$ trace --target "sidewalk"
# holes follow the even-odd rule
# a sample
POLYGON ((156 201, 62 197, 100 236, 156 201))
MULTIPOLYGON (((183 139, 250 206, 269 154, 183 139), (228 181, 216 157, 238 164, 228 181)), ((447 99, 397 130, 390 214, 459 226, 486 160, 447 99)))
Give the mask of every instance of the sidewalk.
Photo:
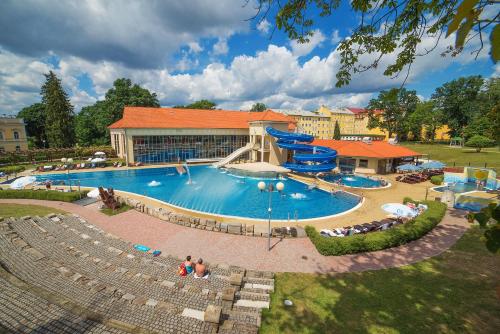
POLYGON ((351 255, 326 257, 319 254, 308 238, 279 240, 275 238, 271 239, 272 251, 267 251, 267 238, 233 235, 194 229, 169 223, 133 210, 114 216, 107 216, 99 212, 96 204, 85 207, 69 203, 37 200, 9 199, 1 199, 0 203, 33 204, 56 208, 79 215, 91 223, 127 241, 143 244, 180 258, 191 255, 195 258, 202 257, 206 262, 233 264, 249 269, 279 272, 295 272, 318 273, 360 271, 396 267, 420 261, 426 258, 438 255, 454 244, 468 228, 468 224, 459 210, 448 211, 442 222, 432 231, 420 239, 405 245, 381 251, 351 255))

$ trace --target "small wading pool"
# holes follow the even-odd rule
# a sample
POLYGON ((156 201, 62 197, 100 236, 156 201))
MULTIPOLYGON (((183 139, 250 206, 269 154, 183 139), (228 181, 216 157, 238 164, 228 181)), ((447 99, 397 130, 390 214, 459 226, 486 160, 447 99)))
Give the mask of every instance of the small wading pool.
POLYGON ((309 189, 306 184, 286 178, 270 178, 259 175, 252 177, 245 175, 234 175, 223 169, 216 169, 209 166, 194 166, 189 168, 191 183, 187 173, 180 175, 174 167, 162 168, 134 169, 118 171, 104 171, 43 175, 37 176, 37 181, 44 181, 49 180, 56 184, 63 182, 67 185, 75 186, 79 182, 82 187, 111 187, 115 189, 143 195, 163 201, 169 204, 190 210, 219 215, 258 219, 267 219, 268 194, 259 192, 257 185, 259 181, 271 182, 276 183, 280 181, 286 185, 283 194, 276 192, 272 193, 273 208, 272 213, 272 219, 277 220, 314 219, 339 214, 354 208, 360 203, 361 197, 345 192, 330 193, 319 189, 309 189))
POLYGON ((340 181, 341 184, 349 187, 358 188, 378 188, 386 186, 382 182, 381 180, 372 179, 364 176, 352 174, 328 174, 319 178, 330 183, 337 183, 340 181))
POLYGON ((477 185, 474 183, 469 183, 471 182, 467 183, 457 183, 440 186, 432 188, 434 190, 438 192, 443 192, 446 190, 450 190, 456 193, 461 193, 479 190, 490 190, 487 188, 478 189, 477 185))

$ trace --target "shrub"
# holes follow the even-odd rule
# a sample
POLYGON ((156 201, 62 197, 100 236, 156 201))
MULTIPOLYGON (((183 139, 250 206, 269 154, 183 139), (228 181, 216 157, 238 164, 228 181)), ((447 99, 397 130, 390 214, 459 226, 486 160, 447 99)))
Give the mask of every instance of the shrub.
POLYGON ((25 167, 23 166, 7 166, 3 167, 0 167, 0 172, 7 174, 19 173, 25 170, 25 167))
POLYGON ((489 147, 491 147, 495 145, 495 141, 487 137, 480 135, 473 135, 464 145, 468 147, 472 147, 476 148, 476 152, 480 152, 482 148, 489 147))
POLYGON ((351 254, 381 250, 401 245, 420 238, 430 231, 441 221, 445 214, 447 206, 443 203, 432 201, 423 201, 429 207, 426 211, 414 219, 406 223, 384 231, 372 232, 365 234, 357 234, 352 236, 341 238, 334 237, 330 238, 321 236, 315 228, 311 226, 306 226, 306 233, 317 249, 320 254, 328 256, 351 254))
POLYGON ((444 175, 436 175, 431 177, 430 182, 435 185, 441 185, 443 183, 444 179, 444 175))
POLYGON ((9 199, 27 199, 48 200, 55 201, 72 202, 77 200, 85 196, 88 191, 64 192, 57 191, 51 190, 50 191, 44 190, 26 190, 0 190, 0 198, 9 199))

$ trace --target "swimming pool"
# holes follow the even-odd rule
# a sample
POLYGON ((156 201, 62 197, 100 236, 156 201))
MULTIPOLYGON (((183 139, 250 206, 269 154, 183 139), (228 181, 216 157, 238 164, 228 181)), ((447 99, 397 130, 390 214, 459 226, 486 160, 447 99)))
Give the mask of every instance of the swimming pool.
POLYGON ((469 183, 461 183, 449 184, 444 186, 440 186, 432 188, 434 190, 439 192, 443 192, 448 189, 454 191, 452 192, 460 193, 469 192, 478 190, 477 185, 474 183, 467 182, 469 183))
POLYGON ((191 185, 187 174, 179 175, 174 167, 166 168, 136 169, 117 171, 98 171, 64 174, 41 175, 36 177, 38 181, 64 181, 67 186, 70 180, 73 186, 79 181, 81 186, 92 187, 103 186, 151 197, 182 208, 213 214, 258 219, 267 219, 267 207, 268 195, 260 192, 257 187, 258 181, 275 182, 281 181, 286 185, 283 194, 273 192, 272 197, 273 205, 272 218, 278 220, 313 219, 338 214, 354 208, 360 203, 361 198, 355 195, 343 192, 331 193, 318 189, 308 190, 307 185, 291 179, 283 179, 242 176, 233 175, 224 170, 213 168, 209 166, 195 166, 189 168, 191 179, 191 185))
POLYGON ((341 184, 347 186, 355 188, 377 188, 384 187, 381 180, 372 179, 367 177, 362 176, 353 174, 328 174, 325 176, 321 177, 321 179, 327 182, 334 183, 341 181, 341 184))

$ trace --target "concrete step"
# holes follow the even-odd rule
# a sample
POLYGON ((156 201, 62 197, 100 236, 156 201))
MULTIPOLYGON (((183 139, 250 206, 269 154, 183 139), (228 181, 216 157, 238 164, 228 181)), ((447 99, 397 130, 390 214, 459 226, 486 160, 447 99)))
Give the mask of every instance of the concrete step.
POLYGON ((243 281, 246 283, 251 283, 265 285, 274 286, 274 279, 263 278, 249 277, 244 277, 243 281))
POLYGON ((262 309, 264 308, 269 309, 270 305, 270 301, 253 300, 249 299, 238 299, 234 304, 234 306, 250 308, 262 309))
POLYGON ((269 294, 265 293, 252 292, 246 291, 240 291, 236 294, 239 299, 257 300, 262 301, 270 301, 270 297, 269 294))
POLYGON ((274 291, 274 285, 270 285, 255 283, 251 283, 245 282, 242 289, 244 291, 258 292, 265 293, 269 293, 274 291))

